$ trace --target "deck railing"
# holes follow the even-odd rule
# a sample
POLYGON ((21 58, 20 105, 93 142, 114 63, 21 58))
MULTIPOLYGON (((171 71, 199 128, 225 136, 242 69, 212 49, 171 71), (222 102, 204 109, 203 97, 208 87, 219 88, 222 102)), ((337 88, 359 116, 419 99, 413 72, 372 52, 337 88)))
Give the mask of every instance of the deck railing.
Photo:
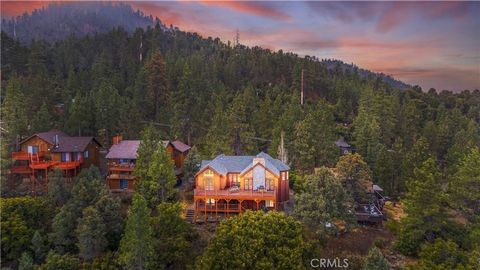
POLYGON ((271 198, 275 197, 276 192, 273 190, 260 189, 256 190, 246 190, 232 189, 226 188, 228 189, 212 190, 206 190, 201 188, 197 188, 193 191, 195 196, 201 196, 212 197, 214 196, 229 197, 233 199, 238 198, 271 198))
POLYGON ((131 163, 121 163, 111 162, 107 164, 110 171, 133 171, 135 167, 135 164, 131 163))
POLYGON ((31 154, 27 152, 23 152, 21 151, 19 152, 12 152, 12 159, 15 160, 30 160, 32 155, 37 156, 37 153, 39 158, 43 158, 46 154, 46 152, 38 152, 35 154, 31 154))

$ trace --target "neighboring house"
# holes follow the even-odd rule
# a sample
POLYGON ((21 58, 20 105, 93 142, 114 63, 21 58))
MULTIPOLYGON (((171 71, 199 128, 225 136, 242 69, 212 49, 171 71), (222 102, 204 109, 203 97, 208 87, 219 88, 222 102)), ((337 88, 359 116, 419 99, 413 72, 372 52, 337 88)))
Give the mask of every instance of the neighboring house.
POLYGON ((334 143, 340 148, 342 154, 345 155, 352 152, 353 150, 352 146, 346 142, 343 136, 339 136, 341 137, 334 143))
POLYGON ((218 213, 224 213, 228 216, 231 213, 240 213, 247 209, 258 210, 278 209, 282 208, 282 203, 289 200, 289 166, 265 153, 262 152, 255 156, 231 156, 219 155, 215 159, 202 161, 201 167, 195 178, 194 203, 194 222, 196 222, 199 214, 203 212, 205 223, 207 220, 207 212, 212 216, 215 215, 215 220, 218 220, 218 213))
POLYGON ((53 130, 46 132, 36 133, 20 142, 19 145, 19 152, 12 152, 12 159, 13 163, 11 169, 12 174, 31 176, 33 183, 39 178, 48 178, 48 172, 54 169, 58 169, 63 170, 66 176, 75 176, 79 172, 81 168, 87 168, 92 165, 99 166, 99 153, 100 143, 93 137, 72 137, 61 131, 53 130))
MULTIPOLYGON (((106 156, 108 165, 109 174, 107 177, 107 181, 109 188, 113 191, 133 191, 135 186, 135 177, 133 174, 137 157, 138 148, 140 144, 140 140, 123 140, 121 136, 115 136, 113 139, 113 144, 106 156)), ((183 163, 191 147, 179 141, 167 141, 162 141, 167 150, 170 154, 175 166, 175 173, 179 179, 183 174, 183 163)))

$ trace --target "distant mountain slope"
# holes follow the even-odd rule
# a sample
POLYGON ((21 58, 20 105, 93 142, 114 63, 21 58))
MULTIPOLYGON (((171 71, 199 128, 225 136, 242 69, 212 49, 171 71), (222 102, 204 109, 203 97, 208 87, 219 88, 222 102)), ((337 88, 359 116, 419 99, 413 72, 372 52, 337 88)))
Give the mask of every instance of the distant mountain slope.
MULTIPOLYGON (((136 28, 145 28, 159 22, 162 29, 168 32, 169 28, 162 24, 159 19, 144 15, 141 11, 134 11, 130 5, 122 3, 100 2, 65 2, 61 3, 51 3, 45 8, 39 10, 35 10, 30 14, 25 14, 9 20, 3 20, 1 28, 8 36, 12 37, 27 45, 33 40, 45 40, 49 42, 58 41, 73 35, 78 37, 82 37, 89 34, 110 32, 114 27, 122 27, 129 33, 133 33, 136 28)), ((326 65, 329 70, 333 70, 339 65, 344 73, 347 69, 352 72, 356 69, 362 79, 369 76, 379 77, 393 88, 404 89, 412 88, 411 86, 382 73, 375 73, 371 71, 360 68, 352 64, 347 64, 339 60, 331 59, 321 61, 326 65)))
POLYGON ((141 11, 134 11, 130 5, 119 3, 89 2, 69 2, 67 3, 50 3, 48 7, 33 11, 32 14, 27 14, 6 20, 4 18, 2 22, 1 30, 23 43, 28 44, 33 40, 46 40, 51 42, 63 39, 73 34, 74 35, 80 37, 90 34, 107 32, 111 30, 115 27, 122 27, 131 34, 137 28, 144 28, 157 22, 150 16, 145 16, 141 11))
POLYGON ((376 73, 369 70, 362 69, 357 66, 353 64, 348 64, 342 61, 333 59, 322 60, 322 62, 326 64, 329 70, 334 70, 339 65, 343 72, 347 70, 351 72, 357 71, 362 79, 369 76, 380 77, 383 81, 387 83, 393 88, 401 89, 403 90, 407 89, 412 88, 412 86, 401 81, 397 80, 389 75, 382 73, 376 73))

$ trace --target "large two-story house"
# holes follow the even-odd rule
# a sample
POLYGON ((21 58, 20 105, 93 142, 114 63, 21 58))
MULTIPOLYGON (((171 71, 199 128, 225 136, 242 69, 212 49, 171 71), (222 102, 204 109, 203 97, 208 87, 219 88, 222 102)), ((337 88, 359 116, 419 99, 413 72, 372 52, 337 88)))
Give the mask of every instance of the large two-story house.
POLYGON ((206 160, 202 161, 201 166, 195 177, 194 204, 194 221, 195 223, 201 214, 206 223, 208 216, 218 220, 218 213, 224 214, 227 216, 232 213, 240 213, 247 209, 256 210, 281 209, 284 202, 289 201, 289 166, 265 153, 262 152, 255 156, 227 156, 222 154, 211 160, 206 160))
POLYGON ((62 170, 67 177, 75 176, 83 168, 87 168, 92 165, 99 166, 99 153, 100 143, 93 137, 72 137, 61 131, 55 130, 38 133, 32 135, 19 143, 18 151, 12 153, 12 162, 11 173, 13 174, 26 176, 32 178, 32 191, 35 192, 35 186, 39 179, 45 179, 44 184, 45 188, 48 178, 48 172, 57 169, 62 170))
MULTIPOLYGON (((113 144, 106 156, 109 173, 107 177, 107 183, 111 191, 133 191, 135 186, 136 179, 133 173, 135 166, 137 157, 137 153, 141 140, 123 140, 121 135, 113 137, 113 144)), ((163 143, 167 150, 170 154, 175 166, 175 172, 177 177, 180 178, 183 174, 183 163, 191 147, 177 140, 174 141, 164 140, 163 143)))

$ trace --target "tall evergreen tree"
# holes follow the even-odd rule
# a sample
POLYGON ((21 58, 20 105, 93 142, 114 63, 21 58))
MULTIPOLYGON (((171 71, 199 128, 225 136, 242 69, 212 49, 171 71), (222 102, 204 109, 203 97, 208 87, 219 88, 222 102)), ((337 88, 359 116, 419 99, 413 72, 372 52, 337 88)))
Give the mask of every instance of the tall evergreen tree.
POLYGON ((327 233, 332 223, 338 221, 344 221, 348 224, 353 224, 355 220, 353 213, 353 199, 345 190, 339 180, 329 168, 322 167, 314 174, 306 175, 303 184, 303 188, 304 192, 300 193, 296 199, 294 214, 298 217, 318 235, 323 236, 327 233))
POLYGON ((169 95, 168 85, 166 75, 166 66, 165 61, 159 49, 155 49, 146 64, 147 90, 148 100, 151 105, 151 110, 152 114, 150 119, 154 119, 159 121, 166 120, 161 114, 161 108, 166 105, 169 95))
POLYGON ((120 242, 119 255, 118 259, 125 268, 130 269, 135 269, 139 270, 144 269, 150 269, 153 267, 154 257, 155 256, 154 251, 153 234, 150 217, 150 210, 145 199, 139 194, 134 194, 134 196, 127 216, 125 232, 120 242))
POLYGON ((443 208, 445 204, 445 194, 442 189, 441 180, 441 175, 434 159, 430 158, 423 163, 420 167, 414 170, 414 174, 407 184, 408 191, 404 200, 406 216, 401 222, 401 228, 397 243, 397 246, 402 253, 409 255, 416 255, 420 249, 421 244, 425 242, 433 242, 449 224, 447 212, 443 208))
POLYGON ((104 251, 107 245, 106 232, 106 228, 104 223, 100 214, 96 208, 92 206, 83 209, 83 216, 79 219, 77 228, 76 229, 76 233, 78 241, 77 245, 79 252, 79 256, 83 259, 89 261, 98 256, 104 251))

